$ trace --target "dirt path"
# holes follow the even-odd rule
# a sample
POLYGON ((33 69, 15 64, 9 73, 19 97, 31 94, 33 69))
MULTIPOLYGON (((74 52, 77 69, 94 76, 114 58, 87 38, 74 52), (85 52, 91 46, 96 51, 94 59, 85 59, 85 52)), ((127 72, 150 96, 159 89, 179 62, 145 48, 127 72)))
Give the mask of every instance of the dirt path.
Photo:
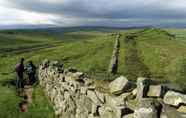
POLYGON ((25 112, 29 111, 28 110, 29 103, 30 104, 32 104, 32 99, 33 87, 29 85, 26 85, 24 88, 22 93, 21 93, 23 97, 23 99, 19 104, 20 111, 25 112))

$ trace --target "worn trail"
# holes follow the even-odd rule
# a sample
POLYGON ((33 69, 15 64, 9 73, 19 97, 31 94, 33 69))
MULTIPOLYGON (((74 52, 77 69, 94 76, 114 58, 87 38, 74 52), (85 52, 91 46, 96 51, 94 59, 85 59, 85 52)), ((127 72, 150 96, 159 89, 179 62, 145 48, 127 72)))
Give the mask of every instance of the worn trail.
POLYGON ((139 53, 140 53, 138 49, 137 48, 137 42, 134 36, 126 36, 125 41, 125 74, 129 79, 133 79, 139 77, 139 76, 146 77, 150 77, 151 75, 151 73, 149 69, 143 62, 142 58, 141 58, 139 53))
POLYGON ((19 103, 19 107, 22 112, 27 112, 28 110, 29 103, 30 105, 32 103, 32 99, 33 87, 29 85, 30 86, 26 85, 28 86, 25 86, 22 93, 21 93, 23 96, 23 100, 19 103))

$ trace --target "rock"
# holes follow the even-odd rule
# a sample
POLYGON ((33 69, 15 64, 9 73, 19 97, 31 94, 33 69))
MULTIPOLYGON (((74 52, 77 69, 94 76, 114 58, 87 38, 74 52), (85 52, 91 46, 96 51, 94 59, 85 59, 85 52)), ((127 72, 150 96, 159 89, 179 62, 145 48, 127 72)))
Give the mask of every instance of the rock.
POLYGON ((65 91, 64 94, 64 99, 69 99, 70 97, 70 93, 67 91, 65 91))
POLYGON ((111 105, 109 106, 115 107, 125 105, 125 103, 124 98, 120 97, 113 96, 107 95, 106 96, 106 104, 111 105))
POLYGON ((86 88, 89 90, 95 90, 97 88, 93 85, 89 86, 86 88))
POLYGON ((42 63, 42 69, 44 69, 48 67, 50 62, 48 59, 45 59, 42 63))
POLYGON ((98 109, 100 116, 100 118, 116 118, 116 116, 113 110, 111 110, 113 109, 107 106, 103 106, 98 109))
POLYGON ((91 79, 89 79, 85 78, 86 82, 85 80, 85 85, 88 86, 90 86, 94 84, 94 81, 91 79))
POLYGON ((147 95, 147 96, 152 97, 161 97, 163 93, 163 87, 160 85, 150 85, 149 88, 147 95))
POLYGON ((123 92, 128 90, 130 86, 130 82, 125 78, 127 77, 121 76, 120 77, 116 79, 109 84, 110 90, 111 93, 114 94, 119 94, 123 93, 123 92))
POLYGON ((148 107, 150 108, 141 107, 138 109, 136 109, 134 114, 135 118, 158 118, 157 115, 157 113, 154 108, 148 107))
POLYGON ((164 103, 175 106, 179 106, 182 102, 182 104, 186 104, 186 95, 182 94, 178 92, 170 91, 168 91, 165 95, 163 100, 164 102, 164 103))
POLYGON ((168 105, 164 105, 162 111, 160 118, 186 118, 184 115, 184 114, 181 113, 175 110, 177 109, 174 107, 172 107, 168 105))
POLYGON ((142 100, 145 96, 146 98, 146 96, 148 89, 148 81, 147 83, 148 79, 146 78, 139 77, 137 80, 137 97, 138 101, 142 100))
POLYGON ((135 112, 126 106, 120 106, 115 108, 116 116, 117 118, 121 118, 126 115, 133 113, 135 112))
POLYGON ((64 112, 71 113, 71 115, 75 115, 75 114, 77 107, 75 102, 76 101, 72 99, 72 97, 69 98, 64 101, 64 112))
POLYGON ((98 116, 94 116, 93 114, 89 114, 88 118, 101 118, 98 116))
POLYGON ((155 100, 157 99, 147 98, 143 98, 138 104, 138 106, 135 110, 134 114, 135 118, 159 118, 162 108, 162 106, 159 101, 155 100))
POLYGON ((121 106, 115 107, 114 108, 109 106, 101 106, 103 107, 99 108, 99 113, 101 118, 121 118, 122 117, 124 112, 125 112, 125 107, 121 106))
POLYGON ((178 118, 186 118, 186 114, 180 114, 180 117, 178 118))
POLYGON ((87 91, 87 96, 91 99, 93 103, 98 105, 102 103, 101 102, 98 98, 95 92, 90 90, 87 91))
POLYGON ((133 113, 133 111, 126 106, 125 100, 126 98, 129 94, 130 93, 125 93, 119 96, 114 96, 106 95, 106 104, 112 109, 116 116, 115 117, 117 118, 121 118, 121 116, 131 113, 133 113))
POLYGON ((79 78, 80 78, 85 74, 82 72, 76 72, 72 74, 74 75, 72 76, 79 78))
POLYGON ((186 113, 186 106, 181 105, 177 110, 178 112, 182 113, 186 113))
POLYGON ((76 118, 87 118, 88 117, 88 113, 89 115, 92 111, 92 103, 91 99, 83 95, 81 96, 80 97, 80 98, 76 100, 77 107, 76 112, 76 118))
POLYGON ((85 73, 81 72, 69 73, 71 72, 67 73, 67 76, 65 80, 68 81, 76 81, 83 85, 85 82, 83 78, 84 74, 85 73))
POLYGON ((105 98, 104 94, 96 90, 95 92, 99 100, 103 103, 105 103, 105 98))
POLYGON ((95 104, 92 104, 92 112, 90 112, 94 115, 92 116, 98 116, 99 114, 98 110, 99 106, 95 104))
MULTIPOLYGON (((163 94, 164 90, 163 85, 157 85, 148 79, 144 78, 138 78, 137 83, 137 88, 133 89, 133 85, 135 85, 122 76, 111 82, 109 86, 111 91, 108 93, 107 89, 101 89, 96 85, 98 81, 84 77, 82 72, 75 71, 71 72, 66 71, 62 73, 58 70, 62 67, 60 67, 60 63, 56 62, 45 62, 50 64, 46 65, 48 66, 41 65, 39 69, 39 77, 40 83, 46 94, 54 106, 53 107, 57 117, 62 118, 186 118, 186 106, 183 105, 186 104, 186 95, 172 90, 167 92, 163 100, 160 98, 163 94), (134 99, 136 97, 139 99, 134 99)), ((27 89, 25 85, 25 93, 30 93, 27 89)))
POLYGON ((121 118, 135 118, 133 112, 132 114, 125 115, 121 118))
POLYGON ((87 88, 85 87, 81 87, 80 92, 82 94, 87 94, 87 88))
POLYGON ((167 118, 169 117, 165 114, 161 114, 160 118, 167 118))
POLYGON ((137 88, 136 88, 132 91, 132 95, 137 96, 137 88))

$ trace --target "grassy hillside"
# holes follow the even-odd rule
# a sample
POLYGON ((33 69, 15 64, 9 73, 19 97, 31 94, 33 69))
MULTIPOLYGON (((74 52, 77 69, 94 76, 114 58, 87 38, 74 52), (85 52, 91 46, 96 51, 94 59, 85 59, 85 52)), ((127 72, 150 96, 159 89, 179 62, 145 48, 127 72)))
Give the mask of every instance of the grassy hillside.
POLYGON ((185 39, 181 39, 176 37, 180 34, 177 34, 178 31, 174 30, 176 31, 174 35, 171 35, 167 32, 163 30, 159 29, 150 29, 137 36, 136 39, 136 46, 138 50, 138 54, 140 57, 142 61, 149 70, 150 74, 151 77, 166 80, 177 83, 178 84, 182 87, 185 88, 186 83, 184 82, 184 78, 186 74, 185 65, 186 44, 185 39))
MULTIPOLYGON (((186 76, 186 40, 185 30, 181 29, 144 29, 124 30, 120 29, 114 30, 103 30, 92 30, 71 31, 66 32, 41 30, 33 31, 35 30, 26 31, 22 30, 4 31, 0 31, 0 107, 0 118, 50 118, 54 118, 54 113, 52 106, 44 95, 40 87, 38 85, 34 90, 33 104, 29 108, 29 112, 25 113, 20 113, 18 106, 21 98, 16 96, 15 87, 9 84, 11 81, 16 79, 16 75, 13 71, 17 62, 23 57, 26 59, 26 64, 30 59, 38 66, 44 58, 56 60, 60 60, 64 62, 65 68, 74 67, 81 71, 85 72, 92 77, 96 79, 112 79, 116 77, 107 73, 108 68, 112 54, 115 40, 115 35, 112 33, 119 30, 121 35, 120 42, 118 74, 115 76, 124 75, 132 80, 136 80, 137 77, 142 76, 154 78, 173 82, 184 88, 185 84, 184 80, 186 76), (132 36, 132 40, 126 39, 126 36, 132 36)), ((27 77, 25 74, 25 80, 27 77)))
POLYGON ((114 37, 110 33, 94 32, 69 32, 62 34, 56 34, 46 35, 46 36, 39 32, 35 32, 35 36, 32 32, 21 33, 17 31, 16 34, 12 34, 5 32, 0 33, 0 43, 2 50, 0 56, 1 56, 0 61, 0 88, 1 92, 0 97, 0 117, 7 118, 42 118, 40 117, 49 118, 53 118, 54 114, 53 110, 47 99, 43 94, 41 89, 39 86, 35 88, 34 93, 34 102, 29 108, 29 112, 25 113, 19 112, 18 104, 19 104, 21 98, 17 97, 15 91, 15 87, 10 85, 9 82, 16 79, 16 75, 13 71, 17 62, 19 61, 21 57, 25 57, 26 61, 32 60, 37 66, 45 58, 51 59, 60 60, 64 62, 66 68, 70 67, 74 67, 80 70, 88 73, 91 75, 95 75, 95 73, 102 73, 99 75, 103 75, 107 72, 107 68, 110 61, 112 50, 114 43, 114 37), (42 47, 42 45, 47 45, 46 47, 42 47))

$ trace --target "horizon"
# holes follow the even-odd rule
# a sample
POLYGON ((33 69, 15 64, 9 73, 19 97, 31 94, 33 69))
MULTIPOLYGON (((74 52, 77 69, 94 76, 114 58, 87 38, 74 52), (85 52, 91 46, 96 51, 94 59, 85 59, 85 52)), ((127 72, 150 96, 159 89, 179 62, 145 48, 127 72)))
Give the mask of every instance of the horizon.
POLYGON ((186 25, 181 26, 179 25, 167 25, 151 26, 146 26, 148 25, 140 26, 119 26, 121 27, 117 26, 98 26, 92 25, 94 26, 89 25, 85 25, 73 26, 62 26, 47 24, 16 24, 14 25, 0 25, 0 31, 5 30, 26 30, 41 29, 41 30, 44 29, 59 29, 74 28, 84 28, 82 29, 91 28, 100 28, 121 29, 133 29, 154 28, 165 28, 172 29, 170 28, 181 29, 186 29, 186 25))

